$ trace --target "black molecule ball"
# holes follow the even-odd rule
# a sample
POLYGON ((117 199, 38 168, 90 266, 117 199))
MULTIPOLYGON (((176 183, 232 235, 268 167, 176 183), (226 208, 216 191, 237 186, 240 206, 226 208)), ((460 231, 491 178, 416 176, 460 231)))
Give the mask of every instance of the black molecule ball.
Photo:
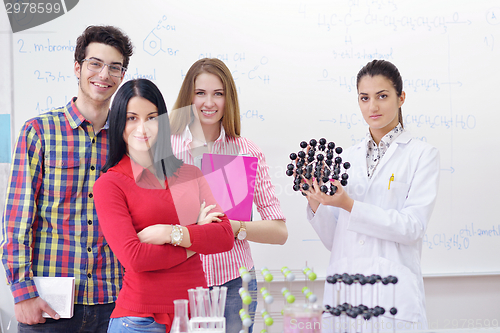
POLYGON ((335 316, 340 316, 342 312, 341 310, 337 308, 333 308, 331 311, 331 314, 335 316))
POLYGON ((390 310, 390 312, 392 315, 396 315, 397 313, 397 309, 394 307, 393 306, 390 310))

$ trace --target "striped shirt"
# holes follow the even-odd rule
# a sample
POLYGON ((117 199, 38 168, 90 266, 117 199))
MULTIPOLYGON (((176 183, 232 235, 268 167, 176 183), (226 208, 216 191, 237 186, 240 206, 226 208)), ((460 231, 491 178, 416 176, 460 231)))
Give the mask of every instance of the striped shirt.
MULTIPOLYGON (((265 157, 261 150, 251 141, 242 137, 234 137, 226 136, 224 129, 221 127, 221 133, 218 139, 214 142, 211 153, 217 154, 254 156, 258 158, 258 163, 255 187, 254 202, 260 215, 263 220, 286 220, 281 210, 279 201, 275 194, 275 190, 269 175, 269 168, 265 161, 265 157)), ((221 285, 240 276, 239 267, 243 266, 250 270, 254 265, 249 244, 247 240, 235 240, 234 248, 230 251, 211 255, 200 255, 202 259, 208 286, 221 285)), ((191 153, 190 145, 192 141, 192 135, 188 126, 182 134, 172 135, 172 148, 177 158, 181 159, 188 164, 197 164, 191 153)))
POLYGON ((74 104, 75 98, 66 106, 43 114, 26 122, 21 130, 15 149, 7 191, 0 246, 2 261, 6 271, 6 276, 16 302, 39 296, 32 276, 75 276, 75 303, 91 305, 114 302, 121 286, 121 268, 98 227, 98 221, 94 205, 92 189, 106 160, 108 148, 106 125, 103 130, 95 133, 92 124, 81 115, 74 104))

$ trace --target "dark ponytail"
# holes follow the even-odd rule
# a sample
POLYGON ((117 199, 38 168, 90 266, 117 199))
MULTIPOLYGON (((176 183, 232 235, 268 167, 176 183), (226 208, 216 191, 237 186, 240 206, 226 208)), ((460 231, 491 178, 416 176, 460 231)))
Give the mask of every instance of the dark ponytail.
MULTIPOLYGON (((373 60, 367 64, 358 72, 357 77, 357 87, 359 87, 359 83, 362 78, 367 75, 371 76, 371 77, 379 75, 386 77, 387 79, 391 81, 397 93, 397 96, 400 97, 403 91, 403 82, 401 76, 397 67, 390 62, 385 60, 373 60)), ((399 122, 403 128, 403 119, 401 107, 399 109, 398 118, 399 122)))

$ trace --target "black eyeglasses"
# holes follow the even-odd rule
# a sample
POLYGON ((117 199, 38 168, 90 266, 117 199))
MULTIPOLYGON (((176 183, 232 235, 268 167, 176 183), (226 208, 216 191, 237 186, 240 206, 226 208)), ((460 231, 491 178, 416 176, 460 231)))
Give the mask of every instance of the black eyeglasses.
POLYGON ((121 77, 123 73, 128 69, 118 64, 107 64, 99 60, 93 59, 83 59, 82 62, 87 61, 87 66, 88 70, 95 72, 101 72, 104 67, 104 66, 108 66, 108 71, 111 76, 117 77, 121 77))

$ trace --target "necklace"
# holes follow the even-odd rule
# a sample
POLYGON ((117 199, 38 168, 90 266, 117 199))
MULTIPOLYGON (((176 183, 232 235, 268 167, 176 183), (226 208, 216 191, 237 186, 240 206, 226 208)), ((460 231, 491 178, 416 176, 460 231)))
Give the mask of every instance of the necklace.
POLYGON ((203 146, 206 147, 208 146, 208 142, 207 141, 203 141, 198 139, 193 136, 193 142, 196 142, 194 141, 202 143, 203 146))

